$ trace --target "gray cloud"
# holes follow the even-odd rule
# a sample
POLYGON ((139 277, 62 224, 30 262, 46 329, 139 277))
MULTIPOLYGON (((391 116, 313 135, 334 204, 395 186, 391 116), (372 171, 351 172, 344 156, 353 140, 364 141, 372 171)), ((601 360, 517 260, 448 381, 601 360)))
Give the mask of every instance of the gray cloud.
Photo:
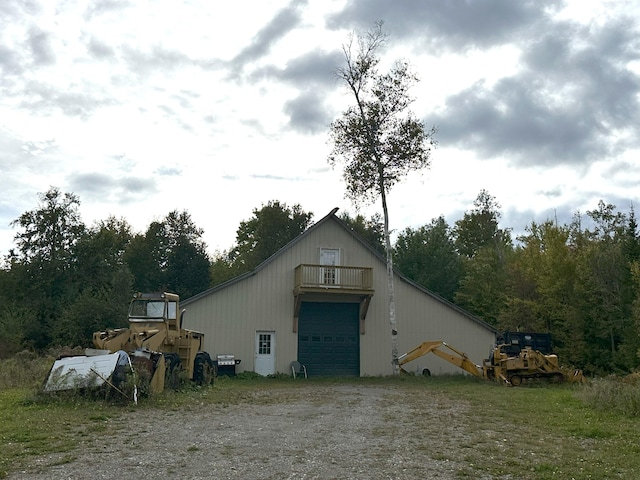
MULTIPOLYGON (((0 45, 0 68, 4 75, 19 75, 23 73, 25 69, 21 61, 20 55, 15 51, 0 45)), ((7 84, 8 82, 6 78, 4 79, 0 79, 0 84, 7 84)))
POLYGON ((516 164, 529 165, 582 164, 614 154, 640 142, 635 126, 640 123, 640 77, 626 66, 627 62, 640 58, 640 45, 637 40, 639 27, 627 20, 599 27, 578 27, 569 23, 550 24, 545 32, 530 39, 521 56, 522 69, 518 74, 501 80, 489 88, 483 81, 446 99, 444 108, 426 119, 438 125, 440 144, 472 149, 487 157, 504 155, 516 164), (625 132, 624 141, 618 138, 619 132, 625 132))
MULTIPOLYGON (((56 57, 52 43, 53 35, 35 25, 27 26, 22 36, 16 34, 12 39, 15 44, 10 46, 0 45, 0 67, 6 75, 21 75, 26 71, 56 64, 56 57)), ((6 12, 0 11, 0 24, 22 24, 27 14, 28 8, 23 9, 17 7, 13 9, 7 8, 6 12)), ((2 79, 1 83, 6 84, 6 79, 2 79)))
POLYGON ((25 87, 25 96, 20 103, 21 107, 33 111, 39 115, 46 114, 50 114, 57 110, 59 110, 68 116, 86 118, 92 114, 97 108, 117 104, 116 100, 110 97, 103 92, 94 90, 91 86, 85 85, 75 87, 74 91, 64 91, 45 84, 34 81, 27 83, 25 87))
POLYGON ((46 66, 55 64, 56 60, 55 54, 51 45, 51 34, 36 27, 32 27, 28 33, 28 41, 32 56, 34 66, 46 66))
POLYGON ((324 97, 317 90, 309 90, 302 93, 294 99, 287 102, 284 106, 284 111, 289 117, 289 125, 295 130, 304 133, 319 133, 327 130, 328 126, 332 119, 328 110, 324 105, 324 97))
POLYGON ((254 179, 284 181, 290 182, 293 181, 297 182, 309 180, 304 178, 298 177, 293 177, 279 176, 268 174, 252 174, 247 177, 254 179))
POLYGON ((390 2, 386 0, 353 0, 341 11, 327 18, 327 27, 335 29, 342 28, 364 30, 370 29, 374 22, 382 19, 385 23, 385 29, 392 37, 394 41, 407 39, 430 49, 431 53, 443 51, 457 51, 480 47, 484 48, 514 41, 523 34, 523 30, 546 16, 548 11, 562 5, 560 0, 547 1, 542 4, 534 0, 522 1, 502 0, 476 0, 472 1, 456 0, 449 1, 433 0, 404 0, 400 2, 390 2))
POLYGON ((283 69, 271 65, 256 70, 248 77, 253 83, 262 80, 275 80, 286 83, 300 91, 297 97, 286 102, 283 107, 283 111, 290 119, 289 124, 294 130, 304 133, 319 133, 326 130, 331 121, 330 109, 326 108, 324 101, 330 90, 335 89, 336 85, 335 69, 340 65, 343 60, 342 54, 337 50, 328 53, 317 49, 289 61, 283 69))
POLYGON ((34 0, 3 0, 0 4, 0 18, 4 21, 12 21, 14 22, 21 18, 24 18, 31 15, 35 15, 41 12, 42 10, 40 3, 34 0))
POLYGON ((265 79, 276 79, 287 83, 297 88, 304 89, 311 85, 315 87, 321 86, 330 87, 334 87, 336 82, 335 73, 336 68, 342 64, 344 60, 343 54, 338 50, 328 52, 317 49, 289 61, 284 68, 279 68, 272 65, 257 69, 247 78, 253 81, 265 79))
POLYGON ((157 185, 155 179, 148 177, 143 179, 136 177, 121 177, 94 172, 92 173, 73 174, 67 178, 69 189, 89 202, 95 201, 125 204, 150 195, 157 193, 157 185))
POLYGON ((614 194, 603 197, 601 192, 576 192, 576 196, 569 203, 565 202, 558 204, 552 208, 541 212, 530 209, 519 210, 511 208, 503 211, 503 215, 500 224, 501 228, 508 228, 512 230, 512 238, 516 241, 516 237, 527 234, 526 229, 531 226, 532 222, 539 224, 550 221, 560 226, 569 226, 578 218, 582 229, 593 228, 593 223, 587 212, 597 209, 599 200, 616 206, 616 210, 628 216, 632 203, 631 199, 614 194))
POLYGON ((55 139, 50 139, 42 141, 28 141, 24 143, 22 147, 22 151, 32 156, 54 153, 58 151, 59 149, 55 139))
POLYGON ((546 104, 533 83, 526 84, 512 78, 500 81, 492 88, 486 88, 483 83, 479 83, 466 90, 448 98, 442 113, 428 116, 428 121, 436 124, 438 129, 438 140, 442 146, 453 146, 474 150, 484 157, 507 156, 511 161, 524 165, 554 165, 560 163, 581 163, 587 158, 596 158, 607 153, 608 145, 603 140, 598 119, 586 114, 584 107, 576 102, 562 108, 546 104))
POLYGON ((237 76, 242 73, 244 66, 253 62, 265 56, 278 41, 283 38, 291 31, 298 27, 301 21, 302 8, 306 5, 307 1, 293 0, 286 7, 281 10, 261 29, 254 36, 249 45, 231 60, 230 65, 232 69, 232 76, 237 76))
POLYGON ((121 48, 122 57, 128 65, 130 71, 141 76, 145 76, 153 72, 171 70, 188 65, 193 65, 195 62, 186 54, 180 51, 167 49, 161 46, 157 45, 147 51, 140 50, 127 46, 121 48))
POLYGON ((87 20, 97 16, 114 13, 116 14, 120 14, 132 4, 129 0, 97 0, 89 3, 84 15, 87 20))
POLYGON ((161 176, 177 176, 181 175, 182 171, 180 169, 172 167, 162 167, 158 169, 154 172, 161 176))
POLYGON ((87 50, 93 57, 101 60, 115 58, 115 50, 112 46, 105 42, 99 39, 92 35, 87 43, 87 50))

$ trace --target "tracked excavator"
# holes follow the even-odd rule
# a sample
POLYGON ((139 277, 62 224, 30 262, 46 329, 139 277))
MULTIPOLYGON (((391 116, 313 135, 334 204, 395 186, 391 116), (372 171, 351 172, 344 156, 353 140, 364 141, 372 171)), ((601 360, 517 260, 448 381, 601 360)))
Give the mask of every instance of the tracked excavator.
MULTIPOLYGON (((431 353, 456 366, 474 376, 489 380, 493 380, 514 386, 519 386, 527 379, 544 379, 557 383, 566 381, 580 383, 584 382, 585 378, 580 370, 568 371, 560 367, 557 355, 550 353, 544 353, 535 347, 539 347, 546 351, 545 334, 528 333, 524 334, 512 334, 505 332, 501 342, 497 343, 490 351, 489 358, 484 360, 482 365, 476 364, 464 353, 443 341, 426 341, 404 354, 398 357, 395 361, 402 372, 408 373, 402 366, 418 358, 431 353), (543 341, 536 345, 535 338, 543 341), (504 344, 506 338, 508 342, 504 344)), ((427 369, 423 374, 431 374, 427 369)))
POLYGON ((160 293, 137 293, 131 302, 128 315, 129 327, 95 332, 93 336, 94 349, 87 349, 84 356, 62 357, 55 362, 45 382, 44 391, 54 391, 108 384, 116 388, 123 377, 122 369, 128 367, 147 378, 150 393, 160 393, 165 387, 165 380, 177 372, 186 372, 187 377, 200 384, 210 384, 215 374, 215 365, 208 353, 202 351, 203 333, 182 328, 183 311, 179 310, 179 295, 163 292, 160 293))

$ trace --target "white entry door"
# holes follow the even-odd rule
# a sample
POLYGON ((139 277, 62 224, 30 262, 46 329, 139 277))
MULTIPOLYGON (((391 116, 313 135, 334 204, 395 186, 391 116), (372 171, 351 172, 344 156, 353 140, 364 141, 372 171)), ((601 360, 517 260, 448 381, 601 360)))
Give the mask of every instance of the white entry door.
POLYGON ((255 361, 255 373, 265 376, 275 374, 275 332, 258 331, 256 334, 255 361))

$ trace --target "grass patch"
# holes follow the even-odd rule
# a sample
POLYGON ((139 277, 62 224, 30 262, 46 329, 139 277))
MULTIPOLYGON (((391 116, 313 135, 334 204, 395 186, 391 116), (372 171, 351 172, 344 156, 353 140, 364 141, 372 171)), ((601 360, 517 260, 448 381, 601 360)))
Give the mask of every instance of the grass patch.
POLYGON ((452 460, 462 449, 466 462, 483 474, 499 477, 508 476, 512 478, 541 480, 570 478, 581 479, 636 478, 636 473, 640 468, 640 420, 620 412, 597 409, 582 399, 588 386, 546 385, 512 388, 488 382, 469 381, 465 379, 450 381, 429 380, 432 386, 452 400, 467 402, 469 406, 463 420, 466 437, 466 444, 449 445, 457 452, 451 455, 444 451, 439 453, 452 460))
POLYGON ((73 457, 70 453, 79 446, 82 441, 93 432, 97 431, 102 435, 109 434, 114 430, 106 426, 117 413, 113 411, 114 407, 103 403, 81 398, 74 399, 36 398, 32 389, 16 389, 0 390, 0 479, 10 472, 29 464, 30 459, 45 454, 56 454, 51 464, 68 463, 73 457))

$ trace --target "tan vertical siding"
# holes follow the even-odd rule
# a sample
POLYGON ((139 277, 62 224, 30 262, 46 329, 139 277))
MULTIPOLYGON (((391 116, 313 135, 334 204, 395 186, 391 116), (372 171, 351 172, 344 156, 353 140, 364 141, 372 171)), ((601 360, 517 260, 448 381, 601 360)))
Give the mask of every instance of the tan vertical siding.
MULTIPOLYGON (((257 270, 254 274, 188 302, 185 318, 185 327, 205 332, 205 350, 212 354, 232 353, 243 361, 237 371, 254 371, 255 331, 274 331, 276 336, 276 371, 289 372, 289 363, 297 358, 297 334, 293 332, 294 284, 294 270, 299 264, 319 264, 319 248, 339 248, 341 265, 374 267, 374 293, 365 322, 365 334, 360 336, 360 355, 361 375, 387 375, 392 373, 390 333, 388 314, 386 267, 385 263, 342 227, 338 221, 329 218, 318 227, 310 229, 302 237, 257 270)), ((443 340, 466 352, 474 362, 481 363, 494 339, 494 334, 489 328, 476 322, 448 304, 430 296, 413 285, 395 277, 397 317, 400 353, 407 351, 425 340, 443 340)), ((428 368, 434 373, 457 373, 461 371, 432 355, 415 361, 407 366, 408 370, 421 372, 423 368, 428 368)))

